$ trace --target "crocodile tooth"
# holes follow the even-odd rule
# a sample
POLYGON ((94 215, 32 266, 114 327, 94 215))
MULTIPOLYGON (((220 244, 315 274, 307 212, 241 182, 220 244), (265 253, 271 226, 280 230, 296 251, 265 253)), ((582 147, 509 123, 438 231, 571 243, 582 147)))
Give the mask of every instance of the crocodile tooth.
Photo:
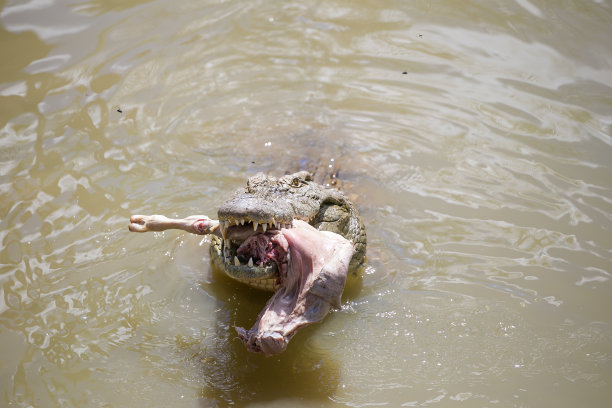
POLYGON ((253 223, 253 227, 254 231, 256 231, 258 227, 259 224, 257 224, 259 223, 254 221, 253 223))
POLYGON ((265 223, 262 224, 263 232, 265 233, 267 229, 267 224, 265 223))
POLYGON ((246 220, 242 219, 240 221, 240 225, 244 225, 245 221, 246 220))
POLYGON ((270 224, 271 228, 276 228, 277 226, 276 220, 273 217, 270 224))
POLYGON ((253 261, 252 257, 250 258, 249 259, 247 266, 248 264, 248 267, 253 267, 253 261))
POLYGON ((236 266, 240 266, 240 262, 238 258, 237 257, 236 255, 234 258, 234 265, 236 266))
POLYGON ((219 224, 219 228, 220 228, 223 239, 227 238, 226 237, 226 235, 227 227, 226 227, 224 222, 222 220, 219 224))

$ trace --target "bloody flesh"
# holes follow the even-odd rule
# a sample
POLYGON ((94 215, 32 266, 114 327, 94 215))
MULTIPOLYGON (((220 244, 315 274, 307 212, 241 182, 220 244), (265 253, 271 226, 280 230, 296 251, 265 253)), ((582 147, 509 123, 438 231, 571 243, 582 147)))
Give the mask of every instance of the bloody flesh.
POLYGON ((241 256, 249 255, 262 260, 273 259, 277 264, 281 275, 279 288, 265 306, 253 327, 247 331, 242 328, 236 328, 239 336, 250 351, 261 352, 267 355, 278 354, 285 350, 288 342, 299 328, 323 319, 332 307, 339 307, 341 294, 344 288, 350 260, 354 250, 350 242, 338 234, 318 230, 303 221, 294 220, 293 228, 253 235, 241 245, 241 256), (282 253, 290 255, 285 258, 282 253))

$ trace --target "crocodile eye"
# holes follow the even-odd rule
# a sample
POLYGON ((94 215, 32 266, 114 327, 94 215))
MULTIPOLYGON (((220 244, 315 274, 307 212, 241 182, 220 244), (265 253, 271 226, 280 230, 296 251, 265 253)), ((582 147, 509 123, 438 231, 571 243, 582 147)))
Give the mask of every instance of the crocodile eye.
POLYGON ((300 179, 297 177, 296 177, 292 179, 291 186, 295 187, 299 187, 301 183, 300 179))

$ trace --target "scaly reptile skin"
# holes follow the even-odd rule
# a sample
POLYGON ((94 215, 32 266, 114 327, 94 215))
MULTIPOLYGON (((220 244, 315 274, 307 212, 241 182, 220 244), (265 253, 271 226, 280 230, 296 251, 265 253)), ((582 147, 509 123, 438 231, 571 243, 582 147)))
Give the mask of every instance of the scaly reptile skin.
MULTIPOLYGON (((366 237, 365 228, 356 208, 340 190, 325 187, 312 181, 312 175, 308 172, 302 171, 278 178, 264 175, 256 175, 248 179, 246 187, 237 191, 218 210, 221 231, 224 238, 229 228, 248 225, 255 230, 274 229, 291 225, 294 219, 306 221, 319 230, 335 232, 353 243, 355 251, 350 263, 349 269, 354 272, 364 263, 366 249, 366 237)), ((257 288, 272 291, 278 288, 279 276, 276 264, 272 262, 267 265, 258 266, 236 256, 236 250, 240 244, 239 241, 221 238, 212 235, 210 248, 211 258, 214 265, 232 278, 257 288)))

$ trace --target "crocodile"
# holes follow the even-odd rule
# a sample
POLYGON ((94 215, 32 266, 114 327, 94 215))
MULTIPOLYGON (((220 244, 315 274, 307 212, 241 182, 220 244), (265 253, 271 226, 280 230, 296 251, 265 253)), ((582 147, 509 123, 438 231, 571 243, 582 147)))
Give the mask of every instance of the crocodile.
POLYGON ((135 232, 157 231, 176 229, 211 237, 210 251, 212 264, 231 278, 256 288, 275 292, 260 314, 255 324, 249 331, 236 327, 237 333, 249 351, 260 352, 267 356, 282 353, 299 328, 323 319, 331 309, 340 307, 340 299, 349 271, 356 273, 365 262, 366 236, 364 224, 356 208, 340 190, 316 183, 311 173, 303 171, 279 177, 258 174, 249 178, 244 188, 238 190, 219 207, 217 221, 200 214, 181 219, 171 219, 161 215, 135 215, 130 218, 129 230, 135 232))

